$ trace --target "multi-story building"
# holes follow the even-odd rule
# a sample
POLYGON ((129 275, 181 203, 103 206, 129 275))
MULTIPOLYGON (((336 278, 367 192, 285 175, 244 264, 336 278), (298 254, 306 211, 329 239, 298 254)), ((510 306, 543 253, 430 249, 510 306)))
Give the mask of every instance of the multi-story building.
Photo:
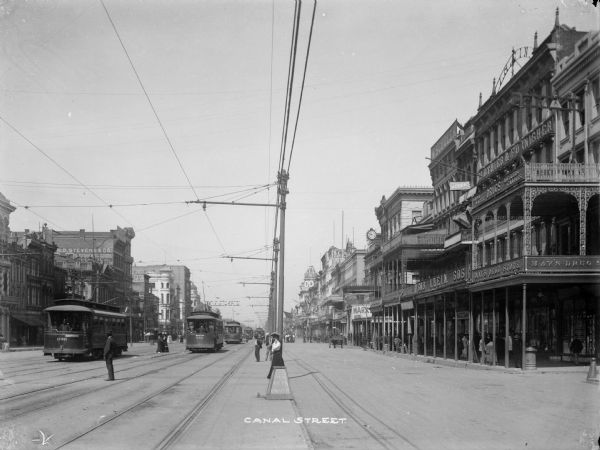
POLYGON ((123 311, 131 307, 134 297, 132 289, 132 269, 131 242, 135 235, 133 228, 118 228, 105 232, 80 230, 76 231, 50 231, 52 240, 58 247, 57 251, 56 264, 67 271, 67 280, 70 284, 71 293, 76 293, 87 299, 93 300, 101 303, 108 303, 121 307, 123 311))
POLYGON ((333 274, 336 279, 336 287, 334 290, 334 294, 341 296, 342 300, 341 308, 337 308, 333 309, 332 323, 346 339, 352 342, 355 334, 354 327, 358 331, 362 322, 353 323, 353 319, 358 320, 363 318, 352 314, 353 312, 364 311, 365 301, 374 293, 374 287, 365 283, 365 259, 366 249, 358 249, 349 243, 346 248, 346 258, 340 263, 336 267, 333 274), (360 305, 364 308, 360 310, 360 305))
POLYGON ((345 259, 347 254, 346 249, 340 249, 332 245, 321 257, 321 269, 318 274, 318 316, 317 321, 313 323, 312 334, 322 341, 326 339, 332 333, 334 310, 343 308, 343 299, 341 295, 333 293, 337 288, 337 279, 334 275, 337 266, 345 259))
POLYGON ((51 240, 48 228, 44 225, 43 229, 38 232, 25 231, 20 233, 10 233, 10 215, 16 209, 0 192, 0 334, 9 346, 30 345, 40 345, 43 341, 43 332, 44 318, 42 312, 44 308, 51 305, 54 298, 55 286, 55 271, 53 262, 56 249, 51 240))
MULTIPOLYGON (((596 356, 599 339, 599 222, 600 167, 597 162, 598 128, 598 56, 597 37, 559 24, 558 19, 549 36, 539 45, 518 50, 527 62, 509 79, 496 82, 491 96, 463 128, 455 121, 432 148, 430 169, 434 190, 431 218, 401 231, 402 238, 412 228, 419 231, 410 238, 441 235, 443 245, 410 253, 414 260, 412 281, 401 275, 399 283, 392 263, 392 282, 387 275, 383 290, 384 318, 386 304, 398 295, 400 303, 400 332, 416 354, 474 361, 482 361, 481 343, 491 345, 494 351, 485 355, 485 363, 509 365, 526 362, 526 351, 536 352, 538 364, 554 364, 570 360, 569 343, 576 338, 583 342, 585 357, 596 356), (515 340, 514 356, 509 354, 509 344, 518 335, 523 340, 515 340)), ((387 230, 381 245, 383 273, 389 274, 388 254, 392 251, 387 230)), ((410 242, 399 239, 398 250, 404 252, 410 242)), ((379 330, 379 320, 375 317, 374 329, 379 330)), ((392 325, 397 316, 391 311, 392 325)))
POLYGON ((388 199, 384 196, 375 211, 381 230, 380 242, 381 262, 379 275, 381 288, 381 304, 371 304, 370 310, 373 315, 375 337, 392 336, 409 331, 405 324, 401 313, 409 314, 413 306, 408 302, 401 302, 406 286, 417 282, 421 274, 442 250, 445 235, 433 229, 433 224, 430 220, 431 203, 433 198, 433 189, 425 187, 400 187, 388 199))
POLYGON ((44 308, 51 306, 54 299, 54 256, 56 249, 50 238, 49 230, 45 224, 40 232, 25 231, 12 233, 8 245, 2 243, 2 253, 10 262, 10 269, 2 271, 2 288, 0 292, 0 304, 8 310, 8 320, 3 321, 6 327, 2 333, 7 338, 11 346, 41 345, 43 341, 43 335, 44 317, 42 312, 44 308))
POLYGON ((158 314, 157 318, 159 331, 171 334, 177 333, 178 304, 175 300, 174 280, 172 270, 167 266, 157 269, 135 266, 136 271, 140 270, 149 276, 150 293, 158 298, 158 314))
POLYGON ((152 293, 153 286, 150 280, 150 275, 140 268, 136 266, 132 267, 133 285, 133 291, 137 293, 138 297, 135 308, 136 317, 141 315, 141 327, 139 327, 144 334, 148 332, 152 333, 159 328, 158 316, 159 304, 159 298, 152 293))
POLYGON ((319 277, 313 266, 309 266, 305 272, 303 281, 300 285, 299 298, 299 303, 300 309, 297 323, 301 325, 299 330, 297 330, 297 335, 305 340, 312 341, 312 324, 317 322, 317 315, 318 309, 317 309, 319 297, 319 277))
MULTIPOLYGON (((475 342, 481 339, 494 341, 501 359, 508 363, 508 348, 503 344, 513 332, 523 336, 520 353, 525 354, 526 347, 536 348, 538 361, 569 359, 569 344, 577 336, 584 344, 584 355, 595 355, 598 341, 598 276, 600 272, 598 261, 598 201, 600 172, 597 164, 589 164, 590 147, 581 129, 585 120, 578 112, 570 139, 575 142, 571 151, 561 151, 562 136, 568 136, 568 107, 563 97, 554 97, 552 82, 569 83, 567 73, 562 77, 556 73, 558 62, 575 52, 576 44, 587 34, 559 24, 557 15, 555 26, 547 38, 538 46, 535 42, 531 57, 513 77, 484 103, 473 118, 477 159, 477 193, 472 199, 473 234, 472 265, 469 287, 471 294, 471 333, 475 342)), ((579 85, 573 81, 571 88, 579 85)))
POLYGON ((183 265, 149 265, 147 266, 136 266, 151 274, 152 279, 162 284, 161 287, 157 284, 152 292, 160 298, 159 294, 163 294, 161 301, 162 325, 170 327, 169 331, 173 333, 183 333, 185 318, 191 313, 192 309, 191 276, 189 268, 183 265), (170 273, 170 279, 166 281, 167 273, 170 273), (166 300, 168 294, 169 301, 166 300))

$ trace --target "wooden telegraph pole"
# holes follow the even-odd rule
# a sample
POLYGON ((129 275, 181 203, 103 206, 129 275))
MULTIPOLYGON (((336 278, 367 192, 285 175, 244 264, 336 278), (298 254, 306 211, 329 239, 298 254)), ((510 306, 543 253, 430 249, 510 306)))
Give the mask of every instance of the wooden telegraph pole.
POLYGON ((284 272, 285 238, 285 221, 286 199, 286 194, 289 192, 287 188, 287 183, 289 176, 286 171, 282 170, 278 175, 278 192, 280 196, 280 229, 279 256, 280 264, 278 290, 279 290, 277 313, 277 331, 282 339, 283 337, 283 325, 284 289, 284 272))

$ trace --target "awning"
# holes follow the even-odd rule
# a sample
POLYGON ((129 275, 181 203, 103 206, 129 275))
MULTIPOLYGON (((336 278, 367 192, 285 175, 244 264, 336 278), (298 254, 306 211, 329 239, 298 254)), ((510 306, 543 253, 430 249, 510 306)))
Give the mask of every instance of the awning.
POLYGON ((38 316, 31 315, 20 313, 11 313, 11 318, 24 323, 30 326, 39 327, 44 327, 44 321, 38 316))

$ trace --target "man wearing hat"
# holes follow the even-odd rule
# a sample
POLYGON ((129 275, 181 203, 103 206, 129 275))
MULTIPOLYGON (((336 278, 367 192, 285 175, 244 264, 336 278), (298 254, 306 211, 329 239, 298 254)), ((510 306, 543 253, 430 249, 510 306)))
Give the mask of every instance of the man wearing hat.
POLYGON ((105 381, 112 381, 115 379, 114 377, 113 358, 116 352, 116 345, 113 340, 111 331, 107 331, 107 337, 106 342, 104 348, 104 359, 105 359, 108 372, 108 377, 105 381))
POLYGON ((285 365, 282 356, 282 344, 280 341, 280 337, 278 333, 271 333, 271 342, 272 362, 267 378, 270 379, 274 367, 282 367, 285 365))

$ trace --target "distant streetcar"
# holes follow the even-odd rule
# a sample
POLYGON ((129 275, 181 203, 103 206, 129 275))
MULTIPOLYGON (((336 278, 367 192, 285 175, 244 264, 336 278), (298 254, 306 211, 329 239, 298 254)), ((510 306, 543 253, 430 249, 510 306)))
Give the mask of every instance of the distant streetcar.
POLYGON ((185 341, 186 349, 195 352, 203 350, 217 351, 223 347, 224 335, 223 321, 217 313, 208 312, 195 312, 186 318, 186 326, 185 341))
POLYGON ((253 329, 250 327, 244 327, 243 330, 243 337, 246 342, 252 340, 253 338, 253 329))
POLYGON ((257 337, 264 340, 265 336, 265 332, 264 329, 259 327, 255 329, 254 334, 257 337))
POLYGON ((224 322, 225 334, 225 339, 224 337, 226 343, 242 343, 242 328, 240 323, 236 321, 232 320, 228 320, 224 322))
POLYGON ((113 339, 117 346, 117 356, 123 351, 127 351, 127 316, 120 313, 118 307, 79 299, 61 299, 55 301, 53 306, 49 307, 44 310, 47 316, 44 337, 44 355, 52 355, 55 359, 62 360, 66 358, 71 358, 75 359, 90 356, 97 358, 102 358, 107 332, 112 331, 113 339))

